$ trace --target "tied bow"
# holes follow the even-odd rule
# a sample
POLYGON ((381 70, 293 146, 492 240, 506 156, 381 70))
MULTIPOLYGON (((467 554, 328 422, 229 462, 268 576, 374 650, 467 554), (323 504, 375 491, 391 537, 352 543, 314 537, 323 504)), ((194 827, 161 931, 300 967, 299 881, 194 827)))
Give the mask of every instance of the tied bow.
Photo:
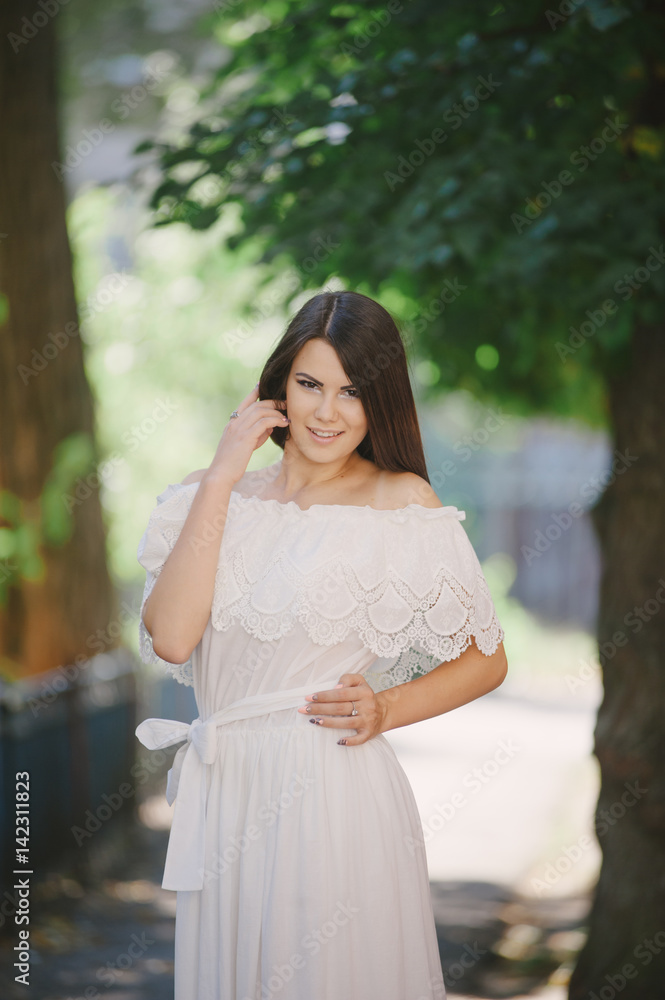
POLYGON ((249 696, 238 700, 204 720, 199 717, 189 724, 175 720, 156 718, 145 719, 135 730, 136 736, 148 749, 161 749, 185 741, 176 753, 168 775, 166 796, 169 804, 175 804, 167 851, 162 888, 177 891, 199 890, 203 888, 205 868, 205 839, 208 766, 217 760, 219 752, 219 727, 226 723, 267 714, 283 709, 297 707, 302 703, 304 695, 317 687, 311 683, 299 687, 249 696))
POLYGON ((218 724, 214 716, 206 721, 199 717, 193 720, 191 724, 159 718, 150 718, 141 723, 135 731, 137 736, 144 745, 150 749, 162 749, 185 740, 187 741, 176 753, 168 773, 166 796, 168 804, 172 805, 176 798, 184 761, 189 748, 189 744, 193 744, 201 762, 207 764, 213 763, 216 757, 218 748, 218 724))

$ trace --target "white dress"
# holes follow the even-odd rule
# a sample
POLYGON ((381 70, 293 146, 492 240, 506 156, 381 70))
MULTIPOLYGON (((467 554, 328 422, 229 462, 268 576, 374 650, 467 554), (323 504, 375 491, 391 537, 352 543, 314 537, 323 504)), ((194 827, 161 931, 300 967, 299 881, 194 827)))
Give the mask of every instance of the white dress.
MULTIPOLYGON (((376 692, 460 655, 473 635, 481 652, 491 654, 504 636, 477 557, 460 522, 466 515, 453 507, 427 508, 414 503, 395 511, 343 505, 315 505, 304 511, 293 501, 266 500, 232 491, 221 545, 211 613, 204 635, 186 665, 169 664, 155 656, 149 635, 140 619, 141 659, 161 665, 182 683, 193 685, 199 716, 192 724, 149 718, 135 732, 150 749, 181 743, 168 776, 167 797, 174 809, 162 886, 176 891, 175 1000, 440 1000, 445 994, 430 893, 422 826, 411 786, 388 740, 381 733, 360 746, 339 746, 336 740, 357 730, 313 725, 297 708, 307 703, 303 695, 333 688, 344 673, 362 673, 376 692)), ((147 572, 143 605, 182 528, 199 484, 170 484, 159 496, 139 546, 139 561, 147 572)))

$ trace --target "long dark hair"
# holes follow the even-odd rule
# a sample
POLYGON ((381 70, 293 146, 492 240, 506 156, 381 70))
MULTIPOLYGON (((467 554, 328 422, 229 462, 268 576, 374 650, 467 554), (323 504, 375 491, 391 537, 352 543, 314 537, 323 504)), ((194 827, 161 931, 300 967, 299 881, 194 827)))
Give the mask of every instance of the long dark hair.
MULTIPOLYGON (((287 379, 296 355, 309 339, 319 338, 329 343, 335 350, 350 384, 358 389, 368 424, 368 432, 357 448, 358 453, 382 470, 414 472, 429 482, 417 414, 410 382, 404 345, 395 321, 384 307, 369 297, 353 291, 336 291, 317 294, 307 301, 293 318, 265 364, 259 380, 259 399, 285 400, 287 379)), ((270 437, 283 450, 289 428, 275 427, 270 437)))

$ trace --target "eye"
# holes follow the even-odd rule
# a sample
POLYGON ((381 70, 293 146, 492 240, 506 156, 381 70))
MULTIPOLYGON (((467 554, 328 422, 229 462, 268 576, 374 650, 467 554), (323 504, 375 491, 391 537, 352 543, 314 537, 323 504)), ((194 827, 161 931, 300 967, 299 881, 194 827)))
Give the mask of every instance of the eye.
MULTIPOLYGON (((319 388, 316 384, 309 380, 301 379, 296 379, 297 383, 302 386, 306 388, 319 388)), ((349 389, 348 390, 344 390, 344 394, 352 398, 358 398, 360 394, 358 389, 349 389), (352 393, 354 395, 349 395, 352 393)))

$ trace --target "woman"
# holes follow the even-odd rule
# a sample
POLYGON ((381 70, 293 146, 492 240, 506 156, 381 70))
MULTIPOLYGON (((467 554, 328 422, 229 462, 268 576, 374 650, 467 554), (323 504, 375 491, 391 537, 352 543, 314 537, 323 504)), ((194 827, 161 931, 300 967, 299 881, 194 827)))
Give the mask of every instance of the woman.
POLYGON ((459 707, 499 686, 506 673, 503 635, 479 562, 460 522, 465 513, 441 504, 429 483, 402 339, 386 309, 362 294, 344 291, 317 294, 301 308, 267 361, 259 382, 232 414, 209 468, 193 473, 161 493, 138 549, 147 574, 140 631, 143 660, 160 663, 182 682, 193 685, 200 716, 190 726, 172 720, 146 719, 136 733, 152 749, 182 742, 170 771, 166 798, 175 805, 162 886, 176 891, 175 1000, 440 1000, 445 994, 429 888, 422 826, 410 785, 383 733, 459 707), (284 456, 265 470, 247 472, 248 460, 270 436, 284 456))

